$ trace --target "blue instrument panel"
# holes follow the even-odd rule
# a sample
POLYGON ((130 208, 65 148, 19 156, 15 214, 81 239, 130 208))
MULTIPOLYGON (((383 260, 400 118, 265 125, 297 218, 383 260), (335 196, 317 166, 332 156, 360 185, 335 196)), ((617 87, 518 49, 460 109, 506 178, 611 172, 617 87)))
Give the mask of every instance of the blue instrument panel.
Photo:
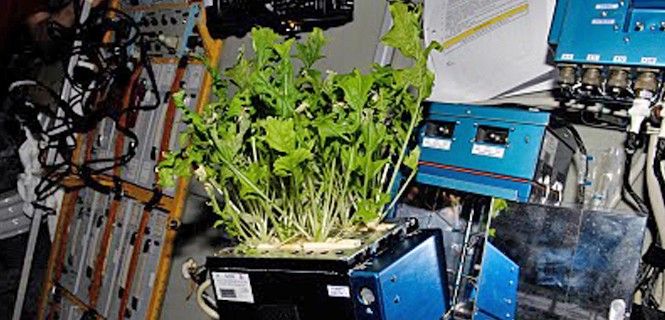
POLYGON ((555 203, 561 200, 562 190, 571 160, 574 153, 570 143, 563 138, 567 133, 565 128, 554 128, 550 125, 551 117, 549 113, 502 106, 481 106, 435 103, 430 106, 423 128, 420 133, 420 145, 421 151, 417 181, 424 184, 522 202, 534 201, 555 203))
POLYGON ((629 0, 625 1, 613 0, 559 0, 557 6, 550 34, 549 43, 556 46, 555 61, 559 63, 609 65, 636 67, 642 67, 661 68, 665 66, 665 17, 665 1, 659 0, 629 0))

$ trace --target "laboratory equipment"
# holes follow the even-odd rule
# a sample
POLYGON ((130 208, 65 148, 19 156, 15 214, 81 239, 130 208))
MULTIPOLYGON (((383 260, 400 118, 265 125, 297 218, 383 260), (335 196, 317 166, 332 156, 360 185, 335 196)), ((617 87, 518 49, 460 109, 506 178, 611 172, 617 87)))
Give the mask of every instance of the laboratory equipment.
POLYGON ((570 164, 577 144, 566 126, 557 126, 551 114, 544 112, 515 108, 515 106, 480 106, 453 104, 433 103, 430 108, 420 135, 420 145, 421 151, 417 181, 421 183, 472 193, 522 202, 558 203, 562 201, 563 191, 570 164))
POLYGON ((662 44, 665 37, 665 15, 663 2, 643 0, 616 1, 595 0, 591 1, 563 0, 558 1, 549 37, 550 44, 555 47, 554 59, 559 70, 559 84, 569 97, 584 101, 602 102, 608 105, 629 107, 635 99, 652 99, 662 88, 662 70, 665 65, 665 55, 662 44))
POLYGON ((220 318, 231 316, 235 319, 319 319, 323 320, 366 319, 414 319, 431 320, 440 319, 448 309, 447 285, 441 233, 437 230, 412 231, 412 226, 403 225, 392 229, 377 236, 373 236, 358 249, 343 251, 317 252, 264 252, 257 256, 237 255, 227 253, 208 258, 206 265, 212 280, 217 308, 220 318))
POLYGON ((247 0, 243 1, 231 0, 220 0, 212 2, 206 9, 208 16, 208 27, 214 37, 224 38, 231 36, 242 37, 255 26, 269 27, 279 33, 292 35, 297 33, 310 31, 315 27, 326 29, 330 27, 340 26, 353 20, 354 0, 247 0))
POLYGON ((549 38, 550 44, 555 48, 554 59, 559 71, 558 82, 561 89, 561 99, 566 102, 574 101, 588 109, 590 105, 596 112, 595 118, 605 122, 612 122, 626 128, 629 134, 626 146, 629 155, 644 144, 637 136, 642 132, 644 120, 651 118, 654 120, 661 117, 651 108, 662 99, 662 71, 665 66, 665 57, 662 43, 665 38, 665 14, 663 2, 646 0, 616 1, 595 0, 591 1, 563 0, 557 4, 549 38))

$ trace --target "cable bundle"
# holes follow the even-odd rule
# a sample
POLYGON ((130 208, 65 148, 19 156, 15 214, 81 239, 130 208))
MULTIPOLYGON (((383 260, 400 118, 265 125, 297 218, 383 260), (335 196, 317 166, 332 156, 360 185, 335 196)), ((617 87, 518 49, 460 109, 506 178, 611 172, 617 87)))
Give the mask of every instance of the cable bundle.
MULTIPOLYGON (((48 33, 52 35, 72 35, 73 48, 65 58, 66 78, 71 87, 66 100, 44 84, 34 81, 18 81, 10 87, 9 101, 18 118, 39 142, 39 159, 42 169, 42 178, 35 190, 36 198, 33 205, 53 213, 53 208, 45 208, 41 203, 63 186, 64 178, 78 176, 87 186, 104 193, 120 192, 117 187, 109 188, 96 181, 93 176, 104 173, 113 175, 117 168, 126 164, 135 156, 139 141, 137 136, 126 123, 140 111, 155 110, 161 103, 154 73, 147 52, 148 44, 141 34, 138 24, 128 15, 120 10, 110 8, 93 10, 85 23, 74 26, 72 30, 60 30, 48 33), (78 144, 76 136, 93 132, 104 119, 112 120, 119 141, 128 140, 128 148, 110 158, 71 159, 78 144), (150 93, 155 95, 154 104, 146 105, 142 104, 142 96, 150 93), (147 81, 138 79, 142 70, 147 76, 147 81)), ((121 178, 115 176, 116 186, 121 178)))

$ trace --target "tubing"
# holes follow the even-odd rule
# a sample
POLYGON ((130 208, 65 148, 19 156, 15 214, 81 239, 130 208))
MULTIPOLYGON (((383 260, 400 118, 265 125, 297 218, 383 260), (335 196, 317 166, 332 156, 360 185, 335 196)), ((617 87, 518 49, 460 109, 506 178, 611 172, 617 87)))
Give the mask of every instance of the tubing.
POLYGON ((209 279, 204 282, 197 288, 196 297, 196 301, 199 306, 206 315, 213 319, 217 320, 221 319, 217 311, 208 306, 204 300, 203 301, 203 296, 205 292, 212 284, 211 280, 209 279))
POLYGON ((665 240, 665 203, 663 203, 662 192, 657 179, 653 170, 651 170, 654 166, 657 142, 659 138, 658 135, 651 135, 649 139, 647 159, 646 181, 649 194, 654 196, 649 197, 653 215, 657 224, 658 234, 661 240, 665 240))

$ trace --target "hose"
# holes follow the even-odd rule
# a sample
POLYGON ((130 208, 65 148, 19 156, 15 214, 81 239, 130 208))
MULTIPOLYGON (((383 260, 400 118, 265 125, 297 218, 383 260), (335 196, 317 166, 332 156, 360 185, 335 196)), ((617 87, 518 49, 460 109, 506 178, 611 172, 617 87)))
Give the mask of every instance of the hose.
POLYGON ((664 190, 658 177, 660 175, 662 180, 662 169, 660 161, 656 161, 658 142, 660 138, 656 135, 652 135, 649 140, 647 160, 647 168, 652 168, 655 170, 646 170, 646 181, 649 194, 654 196, 650 196, 650 203, 652 207, 653 215, 654 219, 655 219, 658 231, 658 237, 662 242, 665 238, 665 205, 662 196, 655 196, 658 195, 663 195, 662 191, 664 190))
POLYGON ((216 310, 210 307, 206 302, 203 297, 206 291, 212 284, 211 280, 209 279, 204 282, 197 288, 196 297, 196 301, 199 306, 202 310, 207 315, 212 319, 219 320, 220 317, 216 310))

